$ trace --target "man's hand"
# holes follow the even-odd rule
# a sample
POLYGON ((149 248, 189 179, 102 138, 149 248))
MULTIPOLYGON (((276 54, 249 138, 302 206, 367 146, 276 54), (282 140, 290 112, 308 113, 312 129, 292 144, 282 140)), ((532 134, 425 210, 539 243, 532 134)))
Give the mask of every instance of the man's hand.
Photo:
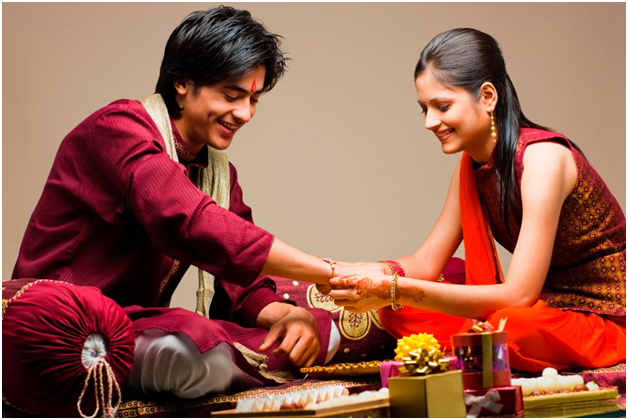
POLYGON ((305 309, 280 302, 276 302, 266 306, 260 313, 257 322, 258 326, 268 327, 269 321, 271 325, 268 333, 259 349, 263 353, 277 341, 281 340, 281 344, 273 352, 274 357, 282 357, 287 356, 292 363, 298 367, 311 366, 319 355, 321 350, 316 321, 313 315, 305 309))

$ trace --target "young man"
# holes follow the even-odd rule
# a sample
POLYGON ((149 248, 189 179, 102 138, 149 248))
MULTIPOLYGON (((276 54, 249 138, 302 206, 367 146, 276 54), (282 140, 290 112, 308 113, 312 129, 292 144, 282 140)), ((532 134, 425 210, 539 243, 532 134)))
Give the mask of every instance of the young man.
POLYGON ((222 7, 190 14, 171 35, 166 47, 155 94, 146 101, 118 100, 95 112, 69 133, 60 146, 45 188, 27 227, 12 278, 52 278, 80 285, 96 286, 125 309, 133 321, 136 338, 136 360, 128 385, 144 391, 169 391, 186 398, 271 383, 246 361, 235 346, 268 354, 267 369, 286 369, 288 364, 307 366, 330 360, 340 340, 328 312, 296 307, 277 296, 271 274, 326 285, 329 278, 343 273, 343 267, 291 248, 252 223, 251 209, 243 203, 236 170, 219 151, 229 147, 238 129, 253 118, 259 96, 271 90, 286 69, 277 34, 270 33, 246 11, 222 7), (178 308, 164 308, 189 265, 202 268, 199 310, 212 319, 178 308), (210 307, 213 279, 215 275, 215 297, 210 307))

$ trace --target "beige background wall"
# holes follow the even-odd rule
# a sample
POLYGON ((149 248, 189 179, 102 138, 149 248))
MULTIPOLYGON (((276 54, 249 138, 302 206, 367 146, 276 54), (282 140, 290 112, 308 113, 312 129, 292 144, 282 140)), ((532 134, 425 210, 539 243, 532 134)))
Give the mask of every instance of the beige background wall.
MULTIPOLYGON (((238 168, 247 203, 253 208, 256 222, 285 241, 311 253, 351 261, 395 257, 413 251, 427 235, 442 206, 451 172, 458 157, 442 155, 437 139, 423 128, 411 77, 421 49, 436 33, 455 27, 470 26, 492 34, 502 45, 509 70, 528 118, 565 133, 582 147, 625 210, 626 194, 626 47, 625 4, 494 4, 412 4, 341 4, 239 3, 271 29, 285 36, 284 48, 292 59, 285 77, 270 94, 262 98, 255 120, 239 133, 228 155, 238 168)), ((96 109, 118 98, 143 98, 152 94, 167 36, 189 12, 215 5, 210 3, 72 4, 4 4, 3 9, 2 276, 9 279, 27 221, 38 199, 59 144, 65 134, 96 109)), ((196 271, 191 269, 172 303, 192 307, 196 271)))

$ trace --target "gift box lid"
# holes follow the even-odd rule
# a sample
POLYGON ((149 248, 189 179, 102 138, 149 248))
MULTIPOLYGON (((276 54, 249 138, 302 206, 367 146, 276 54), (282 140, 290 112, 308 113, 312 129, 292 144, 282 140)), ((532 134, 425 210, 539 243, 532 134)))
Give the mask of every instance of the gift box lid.
POLYGON ((452 344, 454 347, 471 346, 481 346, 483 342, 483 336, 490 335, 492 340, 493 344, 507 344, 507 336, 506 332, 502 331, 500 332, 488 332, 461 333, 452 335, 452 344))

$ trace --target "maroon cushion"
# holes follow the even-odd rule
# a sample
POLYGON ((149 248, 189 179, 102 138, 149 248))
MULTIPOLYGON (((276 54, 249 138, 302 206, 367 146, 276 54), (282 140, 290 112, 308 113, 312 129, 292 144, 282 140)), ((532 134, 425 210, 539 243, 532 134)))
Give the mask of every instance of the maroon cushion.
POLYGON ((3 281, 3 317, 2 324, 3 394, 9 404, 21 410, 36 414, 69 417, 79 417, 77 406, 81 392, 85 389, 81 408, 84 414, 91 415, 96 410, 94 376, 85 386, 88 370, 82 360, 84 344, 89 336, 94 337, 98 335, 104 339, 106 356, 98 366, 102 367, 104 390, 108 388, 110 382, 115 387, 115 381, 107 381, 107 364, 119 384, 123 383, 130 373, 134 358, 134 338, 131 327, 131 322, 123 310, 112 300, 106 297, 96 287, 83 287, 52 280, 21 279, 12 281, 3 281))
POLYGON ((277 293, 287 299, 294 301, 299 306, 309 308, 320 308, 332 312, 332 319, 338 328, 341 336, 340 347, 329 364, 358 362, 368 360, 380 360, 393 358, 396 345, 396 340, 383 329, 376 310, 365 313, 358 313, 349 311, 342 307, 337 306, 330 297, 322 295, 313 284, 282 279, 277 279, 277 293))

